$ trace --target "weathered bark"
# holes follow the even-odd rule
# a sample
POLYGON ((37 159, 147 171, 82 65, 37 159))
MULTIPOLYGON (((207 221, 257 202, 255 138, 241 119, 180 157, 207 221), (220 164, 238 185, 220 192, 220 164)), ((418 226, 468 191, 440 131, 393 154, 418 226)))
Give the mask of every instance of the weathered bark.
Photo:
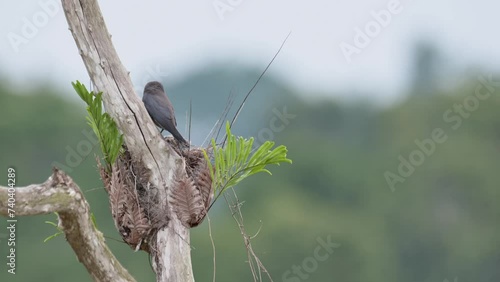
MULTIPOLYGON (((101 233, 94 226, 91 219, 89 206, 80 189, 71 178, 61 171, 54 169, 54 173, 45 183, 32 185, 25 187, 16 187, 15 194, 15 216, 22 216, 47 214, 55 212, 59 213, 59 226, 65 234, 66 239, 73 249, 80 262, 84 264, 92 278, 96 281, 135 281, 125 268, 121 265, 108 248, 101 233)), ((8 187, 4 187, 0 186, 0 215, 8 216, 8 187)))
POLYGON ((179 168, 184 169, 185 164, 184 160, 172 150, 162 138, 134 90, 133 86, 127 71, 121 62, 112 43, 111 38, 96 0, 62 0, 63 6, 68 24, 87 70, 98 91, 103 92, 103 102, 106 109, 124 135, 124 141, 131 155, 132 159, 140 161, 148 171, 149 181, 153 187, 157 187, 158 199, 161 203, 165 203, 165 215, 169 220, 168 226, 161 227, 153 237, 157 242, 153 242, 154 268, 157 274, 157 281, 194 281, 192 271, 190 255, 189 234, 189 229, 180 223, 172 208, 168 203, 169 188, 174 184, 174 173, 179 168))

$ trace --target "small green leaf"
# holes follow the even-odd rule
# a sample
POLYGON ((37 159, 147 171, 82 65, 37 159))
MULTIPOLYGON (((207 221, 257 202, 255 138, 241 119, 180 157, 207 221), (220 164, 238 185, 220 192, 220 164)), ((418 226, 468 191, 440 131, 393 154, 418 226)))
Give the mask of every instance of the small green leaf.
POLYGON ((63 232, 59 232, 57 233, 56 233, 50 236, 45 239, 44 240, 43 242, 45 243, 50 240, 62 234, 63 234, 63 232))
MULTIPOLYGON (((44 239, 44 243, 62 234, 63 234, 63 232, 61 228, 59 227, 57 223, 49 221, 45 221, 45 223, 50 225, 54 227, 58 230, 58 232, 44 239)), ((57 216, 58 216, 58 214, 57 212, 53 213, 57 216)))

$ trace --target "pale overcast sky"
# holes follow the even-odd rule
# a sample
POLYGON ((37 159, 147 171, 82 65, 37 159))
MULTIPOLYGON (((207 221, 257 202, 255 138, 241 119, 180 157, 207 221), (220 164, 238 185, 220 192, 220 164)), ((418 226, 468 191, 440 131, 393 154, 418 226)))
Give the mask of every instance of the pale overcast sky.
MULTIPOLYGON (((500 2, 489 0, 468 1, 462 0, 421 1, 401 0, 376 0, 342 1, 322 0, 310 1, 288 0, 227 0, 183 1, 155 0, 139 1, 99 1, 114 43, 124 64, 130 71, 136 86, 142 86, 150 73, 168 74, 167 80, 181 78, 191 69, 222 60, 229 66, 240 62, 263 68, 271 58, 287 34, 292 31, 291 37, 269 73, 284 79, 293 86, 334 95, 339 90, 355 90, 379 95, 391 100, 404 88, 411 63, 412 45, 419 38, 432 39, 453 63, 460 67, 481 65, 493 70, 500 70, 500 39, 498 35, 500 2), (356 28, 371 30, 373 38, 364 46, 355 43, 356 28), (339 46, 343 43, 357 48, 349 63, 339 46), (381 24, 374 24, 375 11, 381 24)), ((33 79, 48 79, 64 88, 70 88, 69 81, 89 79, 67 25, 60 2, 55 0, 23 1, 4 1, 0 5, 0 72, 21 84, 33 79), (32 24, 38 29, 34 31, 27 26, 32 24)), ((227 89, 232 88, 229 81, 227 89)))

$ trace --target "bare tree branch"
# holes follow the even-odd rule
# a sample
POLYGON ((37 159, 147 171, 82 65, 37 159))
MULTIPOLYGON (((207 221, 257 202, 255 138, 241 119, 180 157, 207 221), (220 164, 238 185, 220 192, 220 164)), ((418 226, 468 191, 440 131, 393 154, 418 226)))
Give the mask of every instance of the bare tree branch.
MULTIPOLYGON (((16 187, 15 194, 15 208, 16 216, 21 216, 38 215, 58 212, 59 216, 59 226, 65 234, 66 239, 73 249, 77 256, 80 262, 84 264, 94 281, 136 281, 113 255, 106 245, 102 234, 94 226, 91 219, 89 206, 80 189, 67 174, 54 168, 53 175, 45 182, 41 184, 30 185, 26 187, 16 187)), ((8 187, 0 186, 0 215, 8 216, 8 187)))

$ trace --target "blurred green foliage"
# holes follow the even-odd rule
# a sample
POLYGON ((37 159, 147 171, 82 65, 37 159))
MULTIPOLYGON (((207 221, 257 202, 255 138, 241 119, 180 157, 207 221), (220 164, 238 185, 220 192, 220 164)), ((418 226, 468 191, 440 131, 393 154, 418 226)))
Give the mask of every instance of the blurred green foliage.
MULTIPOLYGON (((500 226, 498 222, 500 215, 500 100, 498 90, 487 99, 480 100, 477 109, 470 112, 457 129, 443 118, 443 114, 475 93, 478 82, 475 77, 433 95, 414 95, 388 108, 377 108, 361 103, 339 103, 326 99, 309 101, 309 93, 297 93, 268 76, 258 87, 235 125, 235 135, 256 136, 256 141, 264 142, 259 137, 272 136, 276 142, 288 146, 288 156, 295 163, 274 169, 272 177, 262 173, 237 186, 249 235, 261 231, 253 241, 255 250, 276 281, 327 281, 440 282, 458 277, 460 281, 500 281, 500 226), (407 159, 418 148, 414 141, 431 138, 434 128, 441 128, 447 137, 404 181, 391 190, 384 176, 386 170, 398 174, 399 155, 407 159), (331 253, 322 261, 313 261, 315 250, 328 239, 340 245, 331 253), (293 272, 299 266, 308 279, 301 279, 293 272)), ((6 172, 9 166, 15 166, 19 185, 43 182, 50 174, 55 161, 70 169, 69 173, 85 192, 99 227, 105 235, 112 250, 138 281, 155 281, 147 255, 141 252, 136 253, 122 243, 112 221, 106 194, 97 172, 94 154, 99 152, 98 144, 86 133, 85 104, 74 99, 74 92, 60 93, 48 87, 35 88, 31 93, 22 93, 5 82, 0 87, 1 169, 6 172), (92 144, 92 151, 87 154, 87 144, 92 144), (73 149, 80 158, 71 155, 73 149)), ((18 249, 18 267, 16 276, 7 276, 5 263, 0 264, 0 281, 90 281, 88 274, 61 235, 43 244, 44 239, 54 233, 54 228, 43 222, 54 219, 53 215, 19 218, 17 231, 18 249)), ((244 90, 259 74, 250 71, 226 72, 217 69, 210 73, 201 73, 166 87, 182 123, 182 113, 189 107, 188 98, 193 100, 193 133, 209 130, 204 121, 216 119, 224 107, 228 93, 234 86, 244 90)), ((224 201, 218 201, 210 213, 216 249, 217 281, 252 281, 243 241, 224 201)), ((212 281, 212 251, 206 219, 200 227, 192 229, 192 255, 196 281, 212 281)), ((1 241, 0 262, 6 255, 5 242, 1 241)), ((6 183, 6 173, 0 173, 0 183, 6 183)))

